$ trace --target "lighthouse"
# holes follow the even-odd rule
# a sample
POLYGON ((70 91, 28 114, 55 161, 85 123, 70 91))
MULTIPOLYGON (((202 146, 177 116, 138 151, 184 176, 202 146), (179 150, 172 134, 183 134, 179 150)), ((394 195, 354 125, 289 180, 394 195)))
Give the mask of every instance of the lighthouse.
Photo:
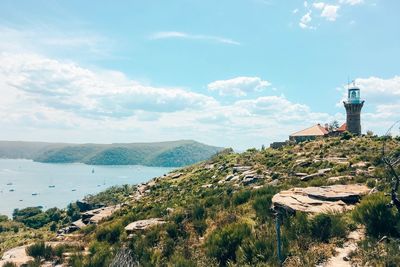
POLYGON ((350 133, 357 135, 361 135, 361 111, 364 104, 364 100, 361 100, 360 95, 360 88, 356 87, 354 82, 353 81, 353 86, 348 88, 348 96, 347 101, 344 101, 344 106, 346 110, 347 115, 346 119, 347 129, 350 133))

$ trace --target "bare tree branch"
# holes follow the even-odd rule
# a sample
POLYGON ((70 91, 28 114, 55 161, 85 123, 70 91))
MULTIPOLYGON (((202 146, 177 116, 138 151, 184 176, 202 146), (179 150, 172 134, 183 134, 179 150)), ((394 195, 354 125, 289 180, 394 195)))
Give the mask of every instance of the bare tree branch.
MULTIPOLYGON (((382 150, 382 160, 385 164, 388 169, 389 173, 391 176, 390 180, 391 182, 391 204, 394 205, 397 209, 399 213, 400 211, 400 201, 397 194, 399 187, 400 183, 400 179, 399 175, 396 171, 396 166, 400 161, 400 156, 395 154, 391 155, 387 155, 386 150, 387 145, 386 143, 390 138, 385 138, 383 143, 382 150)), ((388 137, 390 136, 391 131, 400 121, 397 121, 389 128, 385 136, 388 137)))

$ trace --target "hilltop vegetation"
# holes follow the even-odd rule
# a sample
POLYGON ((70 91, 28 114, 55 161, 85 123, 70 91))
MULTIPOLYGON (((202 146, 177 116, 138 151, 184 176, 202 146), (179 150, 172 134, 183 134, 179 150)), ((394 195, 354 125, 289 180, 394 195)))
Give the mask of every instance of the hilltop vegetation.
MULTIPOLYGON (((335 248, 343 245, 349 232, 361 227, 366 229, 366 236, 348 260, 360 266, 398 266, 400 262, 398 251, 400 231, 400 217, 396 210, 388 206, 390 199, 383 193, 388 191, 387 174, 380 157, 383 138, 371 136, 357 137, 342 139, 338 137, 286 146, 280 149, 252 149, 240 154, 225 150, 206 162, 180 169, 164 177, 156 178, 145 185, 115 187, 96 195, 87 197, 87 202, 92 204, 101 203, 105 204, 126 203, 123 207, 97 226, 89 225, 77 232, 91 254, 77 253, 68 260, 72 266, 124 266, 127 262, 138 263, 143 266, 278 266, 274 212, 270 209, 272 196, 280 191, 295 187, 318 186, 336 184, 366 184, 377 192, 364 198, 354 210, 343 213, 330 213, 311 216, 300 212, 283 214, 281 231, 284 266, 314 266, 325 261, 335 253, 335 248), (128 233, 124 229, 129 223, 150 218, 160 218, 166 223, 128 233), (312 174, 322 169, 329 169, 324 174, 305 180, 299 179, 299 173, 312 174)), ((46 223, 36 231, 48 232, 53 223, 59 228, 80 217, 75 204, 60 212, 59 220, 46 223)), ((387 145, 400 151, 400 139, 390 139, 387 145)), ((26 217, 21 217, 17 223, 30 222, 26 217)), ((55 211, 42 215, 52 218, 55 211)))
POLYGON ((222 148, 205 145, 191 140, 184 140, 180 141, 153 143, 145 143, 111 144, 107 145, 103 144, 58 144, 46 143, 24 142, 0 142, 0 157, 7 158, 21 158, 32 159, 39 162, 52 163, 73 163, 77 162, 95 165, 141 165, 152 166, 175 167, 189 165, 209 158, 222 149, 222 148))

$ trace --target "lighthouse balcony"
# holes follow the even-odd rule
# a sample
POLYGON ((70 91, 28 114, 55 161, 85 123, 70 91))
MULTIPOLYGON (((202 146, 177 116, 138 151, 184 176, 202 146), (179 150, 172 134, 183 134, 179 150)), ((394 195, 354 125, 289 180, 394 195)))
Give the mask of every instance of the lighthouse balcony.
POLYGON ((346 104, 360 104, 364 102, 364 100, 358 99, 347 99, 346 104))

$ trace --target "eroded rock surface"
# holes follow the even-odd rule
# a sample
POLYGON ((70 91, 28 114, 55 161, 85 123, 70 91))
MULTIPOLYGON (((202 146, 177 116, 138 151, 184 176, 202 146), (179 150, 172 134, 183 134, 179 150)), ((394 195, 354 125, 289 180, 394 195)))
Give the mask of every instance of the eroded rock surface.
POLYGON ((125 227, 125 230, 128 232, 133 232, 139 230, 144 230, 153 226, 161 224, 164 224, 165 222, 163 219, 159 218, 150 218, 152 219, 142 220, 136 221, 131 223, 125 227))
POLYGON ((354 207, 354 203, 358 201, 360 197, 369 193, 370 189, 364 185, 354 184, 352 185, 337 185, 317 187, 298 188, 294 188, 282 191, 274 196, 272 200, 274 208, 282 208, 289 211, 300 211, 309 213, 336 212, 341 212, 352 209, 354 207))

